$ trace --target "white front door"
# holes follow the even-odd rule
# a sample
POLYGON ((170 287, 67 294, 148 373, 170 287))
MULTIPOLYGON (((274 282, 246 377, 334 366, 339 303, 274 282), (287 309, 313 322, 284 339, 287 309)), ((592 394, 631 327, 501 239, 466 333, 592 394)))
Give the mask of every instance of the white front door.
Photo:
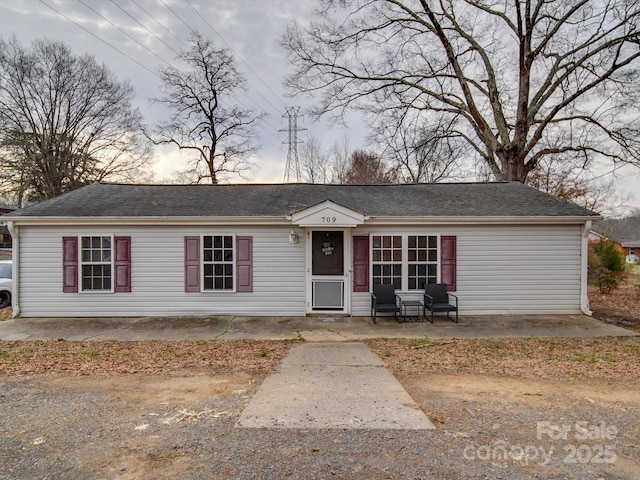
POLYGON ((330 312, 335 313, 348 313, 349 308, 348 265, 349 254, 347 238, 348 230, 339 230, 311 230, 307 244, 307 265, 310 265, 310 278, 307 296, 308 313, 330 312))

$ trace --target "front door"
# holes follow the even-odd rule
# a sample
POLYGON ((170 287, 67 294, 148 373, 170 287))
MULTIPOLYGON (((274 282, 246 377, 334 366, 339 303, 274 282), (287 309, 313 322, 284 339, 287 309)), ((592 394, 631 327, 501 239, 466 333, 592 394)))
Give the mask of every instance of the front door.
POLYGON ((346 313, 345 290, 346 279, 345 270, 345 232, 338 230, 317 230, 311 232, 310 251, 311 269, 311 285, 310 300, 312 312, 327 311, 341 313, 346 313))

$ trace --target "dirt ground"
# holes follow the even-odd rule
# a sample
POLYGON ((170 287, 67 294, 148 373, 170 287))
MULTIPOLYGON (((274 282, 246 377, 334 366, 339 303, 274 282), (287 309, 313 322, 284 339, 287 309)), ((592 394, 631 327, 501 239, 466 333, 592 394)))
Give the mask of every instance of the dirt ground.
POLYGON ((510 462, 519 464, 516 472, 523 478, 561 478, 558 472, 563 471, 566 478, 596 479, 640 478, 640 427, 637 421, 637 413, 640 406, 640 387, 623 382, 608 382, 522 379, 488 375, 458 374, 459 375, 409 376, 399 378, 404 387, 439 428, 454 439, 450 447, 462 451, 462 462, 482 462, 489 477, 496 478, 487 472, 498 472, 510 462), (499 458, 501 446, 505 447, 509 453, 499 458))
POLYGON ((240 431, 233 425, 264 377, 240 373, 215 375, 205 372, 189 371, 171 376, 153 375, 116 375, 95 378, 42 375, 1 380, 6 415, 23 420, 15 425, 3 420, 0 444, 0 478, 110 478, 115 479, 184 478, 516 478, 640 479, 639 426, 637 420, 640 398, 639 383, 517 379, 501 376, 468 374, 400 375, 401 383, 437 427, 437 431, 410 435, 386 432, 387 439, 380 441, 380 433, 340 432, 339 436, 326 431, 240 431), (14 404, 18 395, 33 405, 14 404), (340 440, 348 434, 350 441, 340 440))
POLYGON ((244 429, 234 427, 238 417, 265 377, 295 343, 275 342, 139 342, 136 348, 121 342, 11 342, 0 343, 0 404, 0 479, 83 478, 127 479, 196 478, 382 478, 627 479, 640 479, 640 342, 639 338, 616 339, 535 339, 447 341, 409 340, 376 340, 369 343, 437 428, 433 431, 369 431, 244 429), (206 356, 187 362, 205 348, 206 356), (235 347, 235 354, 229 359, 229 348, 235 347))

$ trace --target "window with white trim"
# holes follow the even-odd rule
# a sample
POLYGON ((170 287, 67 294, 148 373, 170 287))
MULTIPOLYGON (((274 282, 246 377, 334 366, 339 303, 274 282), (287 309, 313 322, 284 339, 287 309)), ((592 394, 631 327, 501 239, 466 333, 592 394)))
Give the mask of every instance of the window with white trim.
POLYGON ((371 257, 372 275, 373 284, 393 284, 396 289, 410 291, 424 289, 425 284, 437 283, 439 266, 439 243, 437 235, 372 235, 372 253, 371 257))
POLYGON ((81 236, 80 259, 81 291, 101 291, 112 292, 112 263, 113 259, 112 250, 112 236, 81 236))
POLYGON ((432 284, 437 283, 438 261, 438 240, 437 236, 415 235, 408 235, 408 254, 407 258, 408 264, 408 290, 423 290, 426 284, 432 284))
POLYGON ((208 236, 203 236, 203 289, 206 291, 234 291, 234 239, 233 235, 210 235, 208 236))
POLYGON ((372 235, 372 264, 373 284, 393 284, 396 289, 402 289, 402 260, 403 256, 402 247, 402 236, 398 235, 372 235))

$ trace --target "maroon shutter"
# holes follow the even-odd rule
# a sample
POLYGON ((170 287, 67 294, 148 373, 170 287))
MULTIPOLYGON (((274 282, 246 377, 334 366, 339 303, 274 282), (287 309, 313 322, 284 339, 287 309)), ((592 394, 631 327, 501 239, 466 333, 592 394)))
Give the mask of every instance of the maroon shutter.
POLYGON ((369 292, 369 278, 370 274, 369 265, 369 236, 353 236, 353 292, 369 292))
POLYGON ((252 277, 252 236, 238 236, 236 239, 236 292, 253 292, 252 277))
POLYGON ((116 236, 114 239, 115 261, 115 271, 114 280, 115 284, 114 289, 115 292, 131 292, 131 237, 127 236, 116 236))
POLYGON ((200 236, 185 236, 185 246, 184 250, 185 258, 185 292, 200 292, 200 236))
POLYGON ((457 267, 457 249, 456 245, 457 241, 456 236, 441 236, 441 282, 447 284, 447 289, 450 291, 457 291, 457 277, 456 273, 457 267))
POLYGON ((78 293, 78 237, 63 237, 63 293, 78 293))

